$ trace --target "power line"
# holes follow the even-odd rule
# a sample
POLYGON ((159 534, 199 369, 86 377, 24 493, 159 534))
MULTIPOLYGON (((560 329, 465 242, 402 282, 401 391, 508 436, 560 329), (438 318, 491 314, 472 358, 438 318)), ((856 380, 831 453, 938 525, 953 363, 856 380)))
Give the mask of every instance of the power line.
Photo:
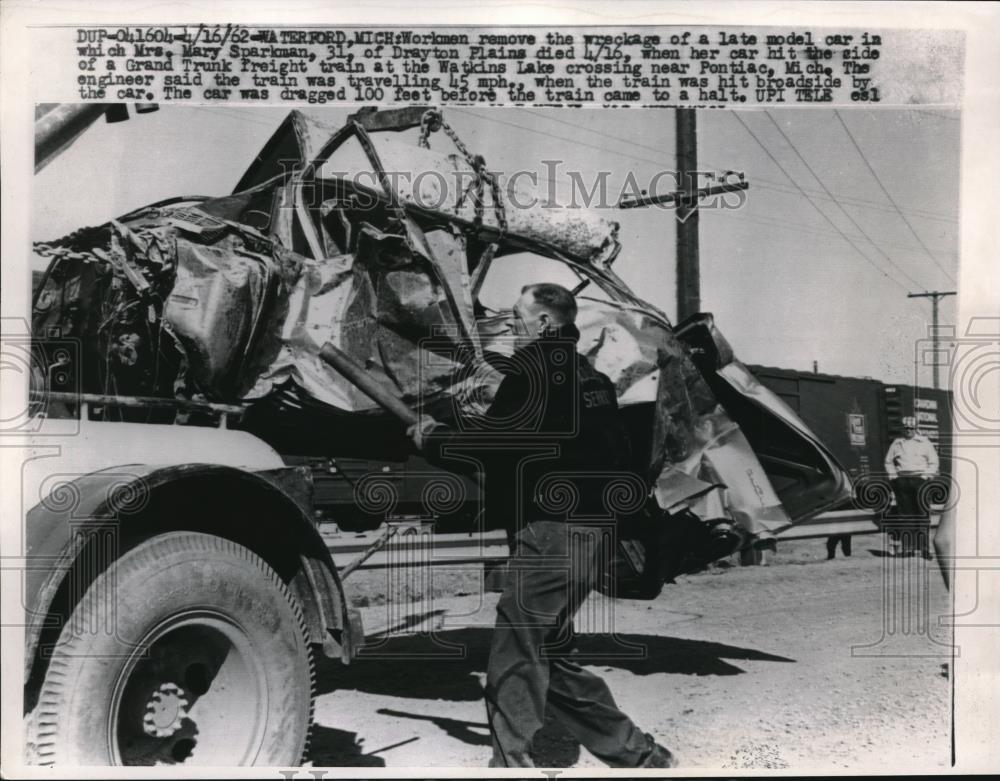
MULTIPOLYGON (((793 195, 801 196, 804 191, 817 198, 838 203, 842 199, 850 205, 854 202, 864 206, 878 207, 887 212, 894 211, 877 202, 827 193, 809 188, 789 189, 782 183, 756 177, 753 182, 755 186, 793 195)), ((617 142, 626 144, 639 148, 658 152, 662 149, 639 143, 623 137, 584 127, 574 123, 527 109, 519 108, 521 112, 617 142)), ((514 122, 500 120, 493 117, 483 116, 451 107, 449 111, 456 111, 484 120, 518 128, 524 131, 539 134, 566 142, 604 151, 614 151, 602 146, 591 145, 555 134, 549 133, 514 122)), ((664 161, 626 155, 630 158, 665 166, 670 164, 664 161)), ((936 220, 952 221, 937 215, 932 215, 936 220)), ((913 248, 894 245, 898 248, 913 252, 913 248)), ((830 232, 820 232, 832 236, 839 234, 830 232)), ((546 179, 549 183, 556 184, 550 179, 546 179)))
MULTIPOLYGON (((867 206, 889 212, 894 210, 878 202, 858 197, 832 193, 828 196, 820 191, 806 187, 792 189, 780 182, 760 177, 754 177, 754 187, 801 196, 804 191, 816 198, 838 202, 843 204, 867 206)), ((450 106, 448 110, 466 114, 487 121, 494 122, 556 139, 568 143, 617 154, 641 161, 663 166, 671 164, 665 161, 619 153, 606 147, 593 145, 519 124, 473 113, 450 106)), ((546 116, 542 113, 520 109, 524 112, 554 122, 570 126, 578 130, 643 149, 654 151, 661 151, 660 149, 621 137, 577 125, 568 121, 546 116)), ((192 106, 193 109, 275 129, 279 123, 256 119, 241 113, 236 113, 236 108, 231 106, 226 109, 215 107, 192 106)), ((905 210, 910 214, 938 221, 956 223, 958 220, 916 209, 905 210)))
MULTIPOLYGON (((519 111, 556 123, 565 125, 581 131, 631 146, 656 152, 663 151, 659 148, 647 145, 622 137, 585 127, 578 124, 519 107, 519 111)), ((802 190, 824 200, 831 200, 853 205, 855 204, 890 212, 894 211, 880 202, 841 194, 826 196, 822 191, 803 187, 802 190)), ((783 183, 755 176, 753 183, 755 187, 797 195, 801 192, 787 188, 783 183)), ((909 210, 911 214, 930 219, 955 223, 957 220, 917 210, 909 210)), ((508 123, 527 131, 534 132, 532 128, 512 123, 508 123)), ((659 165, 668 165, 668 162, 654 161, 659 165)), ((579 143, 567 138, 562 138, 569 143, 579 143)), ((495 121, 488 117, 482 117, 490 121, 495 121)), ((607 147, 599 147, 606 151, 607 147)))
MULTIPOLYGON (((900 284, 864 254, 849 236, 815 205, 806 192, 788 173, 746 125, 739 116, 734 114, 741 123, 792 183, 798 191, 835 230, 836 234, 847 240, 861 256, 893 282, 900 284)), ((921 284, 892 260, 886 253, 882 252, 874 241, 844 208, 837 198, 830 192, 779 127, 777 127, 823 189, 827 199, 835 203, 856 228, 876 250, 880 252, 890 264, 914 284, 921 288, 921 284)), ((490 117, 482 117, 475 113, 452 108, 461 113, 556 139, 568 143, 615 153, 613 150, 579 141, 575 141, 559 135, 490 117)), ((548 117, 536 112, 520 109, 525 113, 541 117, 613 140, 644 148, 652 148, 620 137, 598 131, 580 127, 564 120, 548 117)), ((616 152, 620 155, 660 165, 667 165, 662 161, 627 154, 623 152, 616 152)), ((768 115, 773 123, 773 118, 768 115)))
MULTIPOLYGON (((839 235, 833 231, 804 226, 799 223, 778 220, 758 216, 754 217, 742 213, 736 214, 726 212, 726 219, 742 220, 785 229, 790 231, 822 236, 835 237, 839 235)), ((884 244, 886 246, 908 252, 921 252, 920 248, 906 245, 884 244)), ((857 240, 863 240, 862 236, 853 236, 844 232, 851 238, 857 240)), ((956 255, 958 254, 947 250, 939 250, 945 254, 956 255)))
MULTIPOLYGON (((219 115, 227 118, 234 119, 272 128, 276 131, 283 119, 276 123, 252 119, 230 112, 220 109, 222 108, 194 106, 193 109, 219 115)), ((546 182, 556 187, 567 184, 564 182, 560 183, 553 179, 548 177, 539 177, 539 182, 546 182)), ((448 110, 456 111, 453 107, 448 110)), ((526 131, 530 128, 524 128, 526 131)))
MULTIPOLYGON (((796 196, 808 194, 815 198, 834 202, 843 207, 841 201, 849 205, 860 204, 880 209, 888 212, 893 210, 873 201, 841 195, 824 194, 820 191, 800 186, 793 182, 795 190, 773 180, 755 177, 754 186, 796 196)), ((568 143, 608 152, 615 153, 613 149, 589 144, 518 124, 451 107, 450 111, 461 113, 483 120, 521 129, 568 143)), ((644 149, 661 150, 622 137, 583 127, 555 117, 548 117, 541 113, 519 109, 523 112, 618 142, 644 149)), ((279 123, 256 119, 237 112, 224 110, 220 107, 208 107, 194 106, 196 110, 276 129, 279 123)), ((833 236, 847 236, 843 232, 839 233, 810 230, 800 226, 783 225, 777 221, 770 223, 787 229, 833 236)), ((630 155, 626 153, 617 153, 623 156, 661 166, 670 165, 664 161, 630 155)), ((938 215, 924 214, 917 210, 910 210, 910 213, 941 221, 956 222, 938 215)), ((558 187, 567 183, 540 176, 540 180, 558 187)), ((898 245, 886 245, 909 251, 914 249, 898 245)), ((945 250, 939 250, 952 255, 956 254, 945 250)), ((766 220, 757 220, 767 225, 766 220)))
MULTIPOLYGON (((876 243, 853 217, 837 201, 837 206, 875 250, 884 257, 887 261, 915 285, 922 287, 910 274, 892 260, 876 243)), ((769 111, 765 110, 765 114, 775 127, 822 189, 829 194, 828 190, 823 182, 781 127, 769 111)))
POLYGON ((931 260, 948 279, 954 282, 954 277, 946 270, 938 262, 902 211, 870 163, 843 119, 839 111, 835 109, 834 113, 845 131, 852 144, 886 197, 909 229, 912 234, 931 260))
MULTIPOLYGON (((876 202, 840 195, 835 195, 827 191, 824 195, 819 191, 797 185, 794 190, 781 183, 757 177, 754 181, 755 186, 797 196, 807 193, 816 198, 832 201, 842 207, 841 201, 850 205, 855 202, 870 206, 881 207, 886 211, 892 211, 876 202)), ((612 153, 616 151, 606 147, 588 144, 559 135, 524 126, 518 123, 501 120, 493 117, 484 116, 452 107, 448 110, 469 115, 479 119, 517 128, 524 131, 538 134, 568 143, 612 153)), ((618 142, 644 149, 659 151, 659 149, 630 140, 626 138, 579 126, 567 121, 524 109, 519 109, 523 112, 618 142)), ((275 129, 280 123, 257 119, 231 109, 195 106, 196 110, 275 129)), ((618 152, 623 156, 661 166, 670 165, 664 161, 618 152)), ((541 177, 539 181, 544 181, 554 186, 561 186, 557 181, 547 177, 541 177)), ((937 215, 926 215, 932 218, 945 221, 952 221, 937 215)), ((825 235, 841 235, 829 232, 825 235)), ((910 213, 919 214, 915 209, 910 213)), ((911 249, 896 246, 901 249, 911 249)))
POLYGON ((635 147, 645 149, 656 152, 663 152, 662 148, 643 144, 636 141, 606 133, 589 128, 583 127, 578 124, 556 118, 557 117, 549 117, 541 113, 522 108, 517 109, 524 113, 535 116, 554 122, 565 125, 615 141, 628 144, 635 147))
POLYGON ((875 268, 884 276, 908 293, 907 287, 890 275, 870 258, 833 222, 831 218, 816 205, 802 189, 784 167, 743 120, 737 111, 731 113, 778 168, 799 190, 808 203, 825 219, 844 240, 848 242, 863 259, 875 268))
POLYGON ((961 121, 961 116, 954 116, 943 114, 937 112, 926 110, 911 109, 911 112, 940 118, 951 121, 961 121))
POLYGON ((532 128, 512 122, 505 121, 492 117, 487 117, 450 106, 448 110, 474 117, 478 119, 492 122, 555 139, 565 143, 573 144, 649 163, 659 166, 668 165, 662 161, 655 160, 630 154, 603 146, 599 146, 579 141, 575 141, 559 135, 532 128))
POLYGON ((221 108, 197 106, 192 106, 193 110, 200 111, 217 115, 232 119, 236 119, 245 122, 271 128, 275 130, 279 127, 283 119, 276 122, 273 122, 256 119, 240 114, 229 112, 221 108))
MULTIPOLYGON (((796 190, 789 188, 785 185, 779 185, 769 180, 755 177, 753 181, 756 187, 784 193, 798 195, 802 192, 808 193, 815 198, 826 201, 831 201, 852 206, 878 210, 888 213, 896 213, 892 208, 881 203, 851 196, 836 194, 831 198, 824 195, 822 191, 806 187, 796 190)), ((909 213, 924 219, 957 224, 957 218, 950 218, 924 211, 911 209, 909 213)))

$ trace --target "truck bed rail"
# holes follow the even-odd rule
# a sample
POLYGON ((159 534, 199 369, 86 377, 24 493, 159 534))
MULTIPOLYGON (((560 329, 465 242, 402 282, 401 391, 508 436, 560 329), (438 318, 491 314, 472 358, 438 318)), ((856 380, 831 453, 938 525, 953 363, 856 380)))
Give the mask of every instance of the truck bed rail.
MULTIPOLYGON (((483 532, 434 534, 429 531, 407 534, 398 534, 384 547, 358 566, 359 570, 392 569, 408 566, 421 565, 454 567, 502 560, 508 556, 506 533, 501 530, 483 532)), ((845 510, 825 513, 787 529, 777 535, 777 541, 819 539, 842 534, 873 534, 881 531, 877 523, 875 514, 866 510, 845 510)), ((338 567, 346 566, 380 538, 382 531, 356 533, 339 531, 335 524, 322 524, 319 530, 338 567)), ((932 529, 938 525, 941 515, 935 512, 931 516, 932 529)))

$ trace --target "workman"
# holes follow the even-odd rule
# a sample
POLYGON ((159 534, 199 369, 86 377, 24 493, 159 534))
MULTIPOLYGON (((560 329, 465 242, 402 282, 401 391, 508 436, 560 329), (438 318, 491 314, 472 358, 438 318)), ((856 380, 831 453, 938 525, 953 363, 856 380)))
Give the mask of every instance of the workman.
POLYGON ((896 517, 889 529, 889 533, 893 554, 917 551, 926 559, 930 559, 929 540, 929 520, 926 494, 922 498, 920 492, 925 483, 938 475, 939 459, 934 447, 928 438, 920 434, 915 416, 907 416, 902 419, 904 435, 895 439, 886 454, 884 465, 896 499, 896 517))
POLYGON ((509 368, 484 419, 474 426, 460 421, 458 430, 444 428, 427 415, 407 431, 430 461, 455 468, 448 455, 479 458, 485 473, 487 511, 511 513, 512 554, 499 603, 487 671, 486 704, 493 749, 490 767, 533 767, 530 752, 533 736, 543 725, 546 706, 587 750, 612 767, 676 767, 676 757, 643 732, 618 708, 604 680, 572 661, 574 615, 598 582, 608 556, 601 527, 578 520, 585 517, 607 517, 608 490, 616 477, 628 473, 629 451, 612 382, 577 353, 576 302, 572 293, 559 285, 544 283, 524 286, 507 323, 515 344, 509 368))

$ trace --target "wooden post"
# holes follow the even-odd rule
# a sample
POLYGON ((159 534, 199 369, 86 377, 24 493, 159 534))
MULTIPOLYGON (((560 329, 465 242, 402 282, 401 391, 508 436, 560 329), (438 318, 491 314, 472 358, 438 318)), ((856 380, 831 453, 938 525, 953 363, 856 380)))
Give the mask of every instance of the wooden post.
POLYGON ((934 389, 940 389, 938 356, 939 352, 939 319, 938 315, 940 298, 956 295, 956 291, 930 291, 922 293, 912 293, 908 294, 907 298, 930 298, 932 302, 932 326, 933 358, 932 370, 933 372, 933 385, 934 389))
POLYGON ((678 322, 700 311, 699 230, 699 217, 696 200, 698 189, 697 175, 696 114, 694 109, 682 108, 676 110, 676 160, 678 183, 681 191, 692 200, 688 203, 680 206, 677 211, 676 264, 676 280, 677 318, 678 322))

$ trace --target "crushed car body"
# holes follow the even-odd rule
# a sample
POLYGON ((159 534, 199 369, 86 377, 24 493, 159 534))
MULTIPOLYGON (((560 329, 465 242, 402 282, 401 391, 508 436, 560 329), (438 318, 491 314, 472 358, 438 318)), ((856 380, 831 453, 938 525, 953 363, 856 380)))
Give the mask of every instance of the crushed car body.
POLYGON ((686 508, 702 519, 729 518, 751 538, 770 535, 843 502, 851 490, 844 469, 790 408, 757 381, 735 356, 710 315, 699 315, 674 328, 661 310, 635 296, 610 267, 623 250, 615 223, 590 210, 562 208, 488 170, 434 109, 358 112, 339 128, 294 110, 265 145, 230 196, 181 198, 149 206, 102 225, 35 246, 51 261, 34 299, 33 332, 80 339, 82 355, 72 382, 85 392, 245 403, 243 426, 286 453, 291 448, 342 456, 368 449, 406 453, 403 431, 363 392, 318 356, 324 343, 336 345, 410 406, 443 419, 482 414, 501 380, 502 356, 510 353, 503 299, 487 295, 505 284, 555 281, 574 289, 580 306, 578 350, 614 382, 637 462, 660 509, 686 508), (402 135, 417 130, 416 145, 402 135))

